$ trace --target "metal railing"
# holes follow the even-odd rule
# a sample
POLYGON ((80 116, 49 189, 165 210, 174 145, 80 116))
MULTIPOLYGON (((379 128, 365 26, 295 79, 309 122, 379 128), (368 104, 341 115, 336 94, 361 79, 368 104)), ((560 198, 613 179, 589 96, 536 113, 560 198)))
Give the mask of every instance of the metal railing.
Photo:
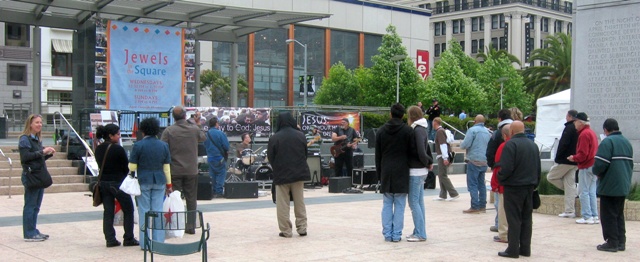
POLYGON ((12 175, 12 171, 13 165, 12 167, 12 162, 11 158, 7 156, 3 153, 2 149, 0 149, 0 153, 2 156, 3 157, 7 159, 10 167, 9 175, 9 179, 8 184, 9 182, 8 195, 9 200, 11 197, 11 193, 12 181, 11 183, 12 175))
POLYGON ((456 132, 454 132, 454 136, 455 138, 455 133, 459 133, 460 134, 464 137, 466 137, 466 134, 461 131, 457 129, 452 125, 443 120, 441 120, 442 124, 450 128, 456 132))
MULTIPOLYGON (((64 116, 61 112, 56 111, 54 114, 54 129, 58 131, 58 127, 56 125, 56 116, 59 116, 60 125, 62 128, 62 124, 64 124, 68 127, 67 131, 66 148, 69 152, 69 145, 71 138, 72 132, 75 133, 81 143, 85 148, 85 157, 88 156, 89 155, 95 159, 95 156, 93 150, 74 128, 64 116)), ((87 183, 86 169, 87 161, 84 157, 83 161, 85 162, 84 174, 85 183, 87 183)))

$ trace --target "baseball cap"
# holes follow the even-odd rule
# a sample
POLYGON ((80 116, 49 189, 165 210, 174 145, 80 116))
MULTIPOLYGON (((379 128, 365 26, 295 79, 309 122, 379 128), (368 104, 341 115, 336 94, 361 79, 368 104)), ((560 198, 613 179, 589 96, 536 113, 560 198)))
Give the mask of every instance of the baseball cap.
POLYGON ((574 117, 579 120, 588 122, 589 120, 589 119, 588 115, 584 112, 580 112, 574 117))

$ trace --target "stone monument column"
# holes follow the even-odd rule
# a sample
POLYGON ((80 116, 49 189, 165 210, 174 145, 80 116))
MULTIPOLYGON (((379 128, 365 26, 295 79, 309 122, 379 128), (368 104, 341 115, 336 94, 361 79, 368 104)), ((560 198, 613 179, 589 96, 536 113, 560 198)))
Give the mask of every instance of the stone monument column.
POLYGON ((640 131, 638 127, 640 123, 640 1, 592 0, 576 1, 574 6, 575 10, 572 46, 572 58, 571 107, 579 111, 584 111, 589 115, 592 128, 598 135, 603 134, 602 124, 608 118, 613 118, 618 121, 621 133, 631 142, 634 149, 634 183, 640 182, 640 131))
POLYGON ((523 31, 524 31, 522 23, 522 17, 523 13, 519 12, 512 12, 511 15, 511 22, 509 28, 510 38, 512 39, 510 47, 511 54, 512 54, 522 62, 524 63, 523 58, 522 49, 523 31))

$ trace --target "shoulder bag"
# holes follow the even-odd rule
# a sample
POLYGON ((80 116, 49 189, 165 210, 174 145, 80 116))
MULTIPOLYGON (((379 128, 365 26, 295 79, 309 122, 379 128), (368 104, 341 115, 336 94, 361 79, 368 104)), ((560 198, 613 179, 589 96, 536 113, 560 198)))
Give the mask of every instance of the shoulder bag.
POLYGON ((93 200, 93 206, 96 207, 102 204, 103 202, 101 196, 100 187, 100 183, 101 177, 103 173, 103 169, 106 161, 106 157, 110 148, 113 145, 110 143, 103 157, 103 161, 99 171, 99 174, 97 182, 94 186, 92 191, 93 195, 92 194, 93 200))

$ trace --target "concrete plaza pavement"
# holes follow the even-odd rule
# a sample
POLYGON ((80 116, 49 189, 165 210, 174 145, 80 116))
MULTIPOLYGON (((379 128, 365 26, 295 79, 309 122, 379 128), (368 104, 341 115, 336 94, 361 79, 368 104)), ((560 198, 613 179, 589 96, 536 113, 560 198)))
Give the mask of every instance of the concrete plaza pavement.
MULTIPOLYGON (((451 175, 452 181, 462 196, 456 201, 432 202, 439 190, 425 190, 426 221, 428 241, 408 243, 405 238, 414 230, 409 206, 405 210, 405 224, 402 241, 397 243, 385 242, 381 233, 380 213, 382 205, 381 195, 370 191, 360 194, 328 194, 328 188, 305 190, 305 196, 308 218, 308 236, 288 238, 279 237, 275 207, 269 195, 253 199, 214 199, 210 201, 198 201, 199 209, 204 210, 204 218, 211 226, 211 237, 208 241, 208 258, 212 261, 453 261, 493 261, 505 259, 496 255, 508 245, 491 241, 495 233, 488 231, 495 218, 495 210, 491 209, 484 214, 463 214, 462 210, 468 208, 470 198, 466 190, 465 175, 451 175)), ((21 219, 23 201, 23 195, 0 196, 0 261, 142 261, 143 253, 138 247, 122 247, 106 248, 102 228, 102 207, 93 207, 88 193, 67 193, 45 194, 38 222, 38 229, 52 237, 44 242, 23 242, 21 219)), ((636 261, 640 255, 640 221, 627 221, 627 251, 614 253, 596 251, 596 245, 603 243, 600 225, 577 225, 574 220, 534 213, 534 223, 531 258, 521 257, 524 261, 636 261)), ((156 256, 157 261, 200 261, 200 253, 181 257, 156 256)), ((198 235, 186 235, 184 239, 173 239, 168 241, 194 241, 198 235)), ((122 241, 123 227, 116 227, 118 238, 122 241)))

